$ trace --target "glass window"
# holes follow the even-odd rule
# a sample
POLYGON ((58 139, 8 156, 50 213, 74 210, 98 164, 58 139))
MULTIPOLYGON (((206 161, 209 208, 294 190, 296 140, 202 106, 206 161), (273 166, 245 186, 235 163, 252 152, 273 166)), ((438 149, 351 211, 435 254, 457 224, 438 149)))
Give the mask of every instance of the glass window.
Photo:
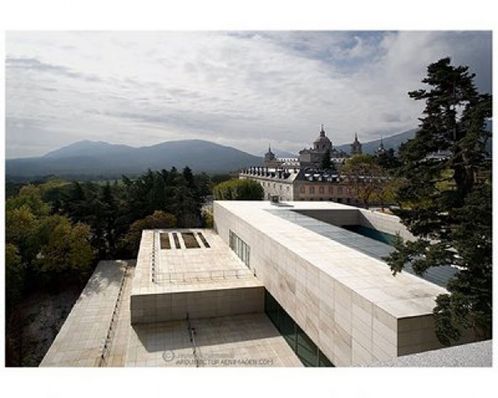
POLYGON ((229 246, 244 263, 249 267, 250 249, 248 245, 234 233, 230 229, 229 234, 229 246))
POLYGON ((318 366, 321 367, 333 367, 334 365, 328 359, 321 351, 322 350, 318 350, 319 357, 318 366))
POLYGON ((312 186, 310 187, 309 188, 309 193, 314 194, 315 190, 316 189, 312 186))
POLYGON ((332 367, 334 366, 326 357, 306 334, 295 322, 292 318, 268 291, 265 288, 265 302, 264 304, 265 312, 277 329, 305 366, 314 366, 312 367, 323 366, 332 367))
POLYGON ((322 193, 323 195, 324 191, 324 187, 322 186, 320 187, 319 188, 319 193, 322 193))
POLYGON ((301 360, 305 366, 318 366, 318 348, 304 332, 300 327, 296 325, 297 329, 297 348, 296 353, 301 360))
POLYGON ((303 193, 305 193, 305 187, 303 186, 300 187, 300 192, 303 193))

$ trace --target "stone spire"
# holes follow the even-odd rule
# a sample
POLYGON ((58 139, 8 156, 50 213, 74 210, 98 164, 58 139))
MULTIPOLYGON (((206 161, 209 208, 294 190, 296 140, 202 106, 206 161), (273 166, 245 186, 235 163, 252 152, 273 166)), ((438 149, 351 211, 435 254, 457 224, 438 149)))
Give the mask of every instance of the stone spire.
POLYGON ((352 144, 351 145, 351 155, 357 155, 362 154, 362 144, 359 142, 357 133, 355 131, 355 138, 352 144))
POLYGON ((386 152, 386 150, 383 143, 383 137, 381 136, 380 144, 376 151, 376 154, 382 154, 386 152))

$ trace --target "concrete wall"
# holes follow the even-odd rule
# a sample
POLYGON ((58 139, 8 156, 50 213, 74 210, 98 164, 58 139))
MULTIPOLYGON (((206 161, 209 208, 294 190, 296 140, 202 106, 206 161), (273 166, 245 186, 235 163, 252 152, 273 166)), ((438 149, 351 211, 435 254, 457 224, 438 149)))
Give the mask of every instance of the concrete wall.
POLYGON ((264 289, 260 287, 248 287, 250 288, 217 289, 149 294, 131 295, 131 324, 141 323, 158 322, 186 319, 187 311, 191 319, 261 312, 264 312, 264 289))
POLYGON ((376 229, 380 231, 394 235, 399 233, 402 238, 406 240, 414 240, 414 237, 400 221, 399 217, 392 215, 385 214, 375 211, 364 209, 358 209, 359 217, 359 224, 369 228, 376 229))
POLYGON ((251 254, 250 266, 272 295, 314 342, 336 366, 348 366, 395 358, 398 354, 398 320, 394 317, 302 258, 291 250, 265 235, 215 202, 214 207, 214 215, 215 227, 220 237, 228 243, 230 229, 250 246, 251 254))
POLYGON ((296 212, 316 219, 330 224, 338 226, 349 225, 360 225, 360 212, 356 209, 347 210, 343 209, 339 210, 332 210, 328 209, 326 210, 295 210, 296 212))

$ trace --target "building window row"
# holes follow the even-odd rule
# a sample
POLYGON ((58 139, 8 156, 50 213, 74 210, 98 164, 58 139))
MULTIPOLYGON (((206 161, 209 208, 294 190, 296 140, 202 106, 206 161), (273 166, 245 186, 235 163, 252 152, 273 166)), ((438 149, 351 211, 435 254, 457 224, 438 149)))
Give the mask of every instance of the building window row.
POLYGON ((304 365, 310 367, 335 367, 332 363, 297 324, 269 292, 265 288, 265 312, 289 345, 293 350, 304 365))
MULTIPOLYGON (((336 190, 338 195, 342 195, 344 191, 343 187, 341 186, 336 186, 336 190)), ((308 186, 308 193, 311 194, 315 194, 315 187, 313 186, 308 186)), ((325 186, 319 186, 317 191, 321 194, 325 194, 325 186)), ((329 186, 328 189, 328 193, 333 195, 334 191, 334 186, 329 186)), ((300 193, 306 193, 306 186, 302 185, 299 190, 300 193)))
POLYGON ((229 230, 229 246, 236 254, 242 261, 246 266, 250 267, 250 247, 236 234, 233 231, 229 230))

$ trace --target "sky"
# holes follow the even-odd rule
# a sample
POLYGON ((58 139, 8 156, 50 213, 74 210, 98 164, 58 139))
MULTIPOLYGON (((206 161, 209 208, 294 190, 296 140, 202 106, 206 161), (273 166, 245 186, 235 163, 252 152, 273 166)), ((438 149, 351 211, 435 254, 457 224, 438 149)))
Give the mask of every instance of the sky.
POLYGON ((421 88, 427 65, 449 55, 454 64, 468 65, 476 75, 476 83, 481 92, 491 92, 491 32, 421 31, 356 31, 168 32, 28 32, 6 33, 6 158, 40 156, 54 149, 83 139, 135 146, 141 146, 182 139, 202 139, 233 147, 260 156, 268 146, 295 153, 311 144, 318 134, 322 123, 333 144, 351 143, 356 132, 363 143, 417 127, 423 104, 408 98, 407 91, 421 88))

